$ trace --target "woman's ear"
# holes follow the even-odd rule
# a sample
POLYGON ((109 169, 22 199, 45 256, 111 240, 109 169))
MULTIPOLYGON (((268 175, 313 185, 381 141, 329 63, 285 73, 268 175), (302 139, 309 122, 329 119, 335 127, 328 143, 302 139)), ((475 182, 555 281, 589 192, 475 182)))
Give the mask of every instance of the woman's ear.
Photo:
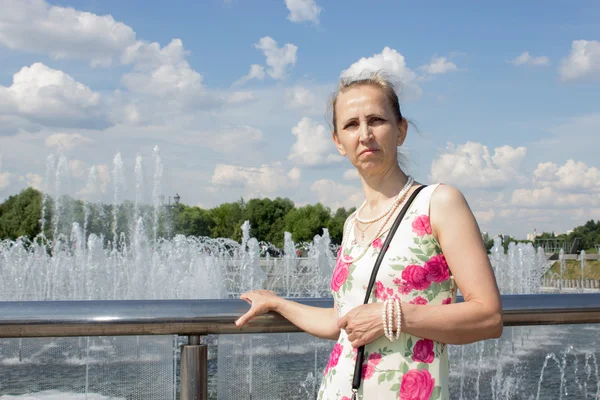
POLYGON ((397 142, 397 146, 402 146, 405 141, 407 134, 408 124, 406 119, 402 117, 402 119, 398 124, 399 133, 397 142))
POLYGON ((332 138, 338 150, 342 156, 346 156, 346 152, 343 146, 339 140, 339 138, 337 134, 332 129, 331 134, 332 134, 332 138))

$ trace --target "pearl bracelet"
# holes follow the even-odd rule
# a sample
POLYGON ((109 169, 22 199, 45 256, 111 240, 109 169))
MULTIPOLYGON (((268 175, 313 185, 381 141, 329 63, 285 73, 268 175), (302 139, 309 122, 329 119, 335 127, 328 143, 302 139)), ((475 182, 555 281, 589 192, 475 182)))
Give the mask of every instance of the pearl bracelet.
POLYGON ((394 301, 390 298, 388 301, 388 311, 387 316, 389 327, 388 326, 389 335, 391 335, 387 338, 392 342, 396 341, 395 340, 393 332, 394 301))
POLYGON ((401 331, 401 317, 402 319, 401 310, 401 304, 400 300, 396 298, 394 302, 396 306, 396 311, 397 321, 395 338, 397 341, 400 337, 401 331))
POLYGON ((390 336, 390 335, 388 331, 387 314, 387 308, 389 300, 385 300, 383 304, 382 311, 382 320, 383 326, 384 334, 388 339, 390 336))

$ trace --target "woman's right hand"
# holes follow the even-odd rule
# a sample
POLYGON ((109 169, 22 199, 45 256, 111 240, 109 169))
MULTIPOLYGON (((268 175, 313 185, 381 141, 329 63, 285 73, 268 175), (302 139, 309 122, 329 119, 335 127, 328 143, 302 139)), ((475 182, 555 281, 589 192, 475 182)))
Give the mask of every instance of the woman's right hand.
POLYGON ((235 321, 236 327, 241 327, 253 318, 264 314, 275 309, 277 302, 281 299, 275 292, 267 290, 256 290, 244 293, 239 297, 248 302, 251 306, 250 310, 235 321))

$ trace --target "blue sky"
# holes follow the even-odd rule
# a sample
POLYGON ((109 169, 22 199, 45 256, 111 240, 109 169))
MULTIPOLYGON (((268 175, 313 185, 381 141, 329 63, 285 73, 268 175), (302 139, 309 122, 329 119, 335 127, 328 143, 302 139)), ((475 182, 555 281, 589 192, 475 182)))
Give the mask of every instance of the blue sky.
POLYGON ((0 171, 0 201, 29 185, 96 201, 115 201, 136 196, 134 166, 138 153, 143 161, 144 183, 137 192, 140 199, 152 203, 155 145, 159 150, 164 173, 154 193, 180 194, 184 203, 206 207, 241 198, 286 196, 300 205, 319 201, 332 208, 358 206, 363 199, 359 182, 347 160, 337 157, 324 116, 326 100, 341 74, 376 68, 388 69, 402 83, 402 113, 417 124, 420 132, 411 129, 405 149, 411 174, 423 182, 445 182, 463 190, 484 231, 523 237, 534 230, 563 232, 590 219, 600 219, 600 137, 600 4, 594 1, 545 1, 488 3, 431 1, 418 3, 305 0, 222 0, 162 2, 154 1, 32 1, 0 0, 0 171), (46 179, 47 164, 65 171, 46 179), (114 173, 117 152, 124 165, 114 173))

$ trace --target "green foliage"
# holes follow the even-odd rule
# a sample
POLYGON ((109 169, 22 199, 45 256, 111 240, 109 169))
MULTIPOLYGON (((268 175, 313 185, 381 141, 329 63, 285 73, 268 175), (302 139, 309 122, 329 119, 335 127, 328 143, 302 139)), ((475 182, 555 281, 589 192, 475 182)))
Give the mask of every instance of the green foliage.
POLYGON ((292 234, 292 238, 295 242, 312 241, 315 235, 322 234, 322 228, 328 226, 331 216, 331 212, 329 208, 325 207, 322 204, 318 203, 315 205, 309 205, 299 208, 292 209, 285 217, 285 230, 292 234))
POLYGON ((20 192, 18 195, 10 196, 4 203, 0 204, 0 238, 8 238, 14 240, 22 236, 26 236, 31 239, 41 232, 41 214, 42 194, 31 187, 20 192))
MULTIPOLYGON (((87 203, 64 196, 57 199, 47 197, 44 215, 46 229, 45 236, 51 239, 54 232, 70 235, 73 222, 77 222, 83 228, 105 238, 105 243, 114 241, 114 232, 123 233, 128 240, 136 228, 144 228, 146 237, 153 238, 171 237, 176 234, 227 238, 241 241, 241 226, 247 219, 251 226, 251 236, 270 243, 281 249, 283 245, 285 231, 291 232, 294 242, 312 241, 315 235, 321 235, 324 227, 328 229, 333 244, 341 244, 345 220, 355 209, 338 208, 334 213, 328 208, 319 203, 296 208, 292 200, 286 198, 241 200, 230 203, 225 203, 208 210, 197 207, 180 204, 171 208, 163 207, 155 208, 151 205, 136 205, 129 201, 119 204, 115 218, 113 204, 87 203), (55 211, 61 217, 56 219, 55 211), (135 219, 141 219, 141 224, 135 219)), ((32 239, 40 233, 41 225, 43 194, 32 188, 27 188, 17 195, 11 196, 0 205, 0 239, 15 239, 23 235, 32 239)), ((563 240, 568 244, 579 238, 577 251, 596 252, 595 245, 600 243, 600 221, 591 220, 573 229, 569 235, 556 235, 552 233, 543 233, 537 238, 563 240)), ((483 239, 488 252, 493 245, 493 238, 484 235, 483 239)), ((511 237, 504 237, 505 251, 510 242, 520 242, 511 237)))

